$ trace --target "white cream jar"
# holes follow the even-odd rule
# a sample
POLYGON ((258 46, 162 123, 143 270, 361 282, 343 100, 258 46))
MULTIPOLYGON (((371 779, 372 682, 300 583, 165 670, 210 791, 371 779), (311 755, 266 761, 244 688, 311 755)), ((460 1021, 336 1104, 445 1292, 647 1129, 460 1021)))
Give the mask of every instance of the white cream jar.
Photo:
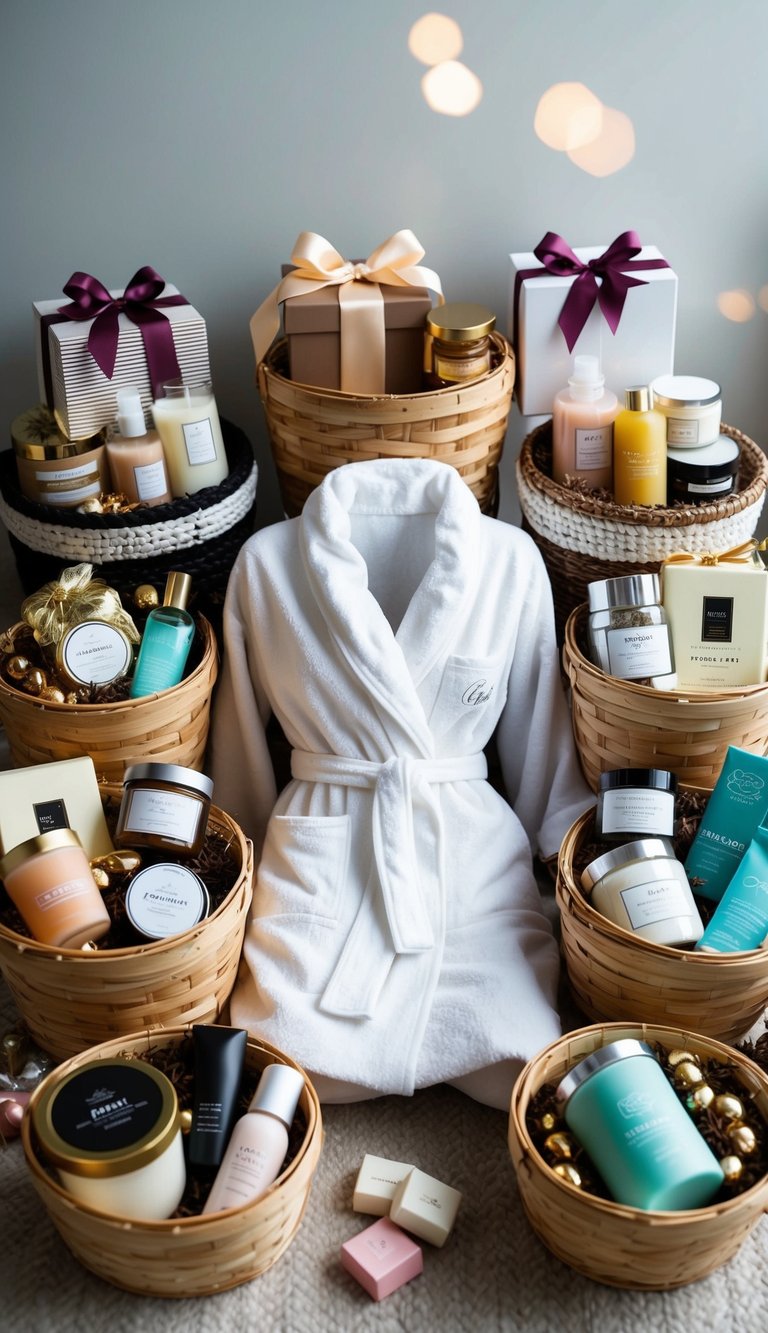
POLYGON ((676 858, 671 843, 665 838, 644 838, 616 847, 593 860, 581 874, 581 885, 597 911, 615 924, 652 943, 675 947, 692 944, 699 940, 704 930, 682 863, 676 858))
POLYGON ((717 383, 709 379, 696 376, 684 376, 668 374, 657 377, 651 384, 653 408, 666 416, 667 444, 675 449, 694 449, 714 443, 719 438, 721 421, 721 390, 717 383))

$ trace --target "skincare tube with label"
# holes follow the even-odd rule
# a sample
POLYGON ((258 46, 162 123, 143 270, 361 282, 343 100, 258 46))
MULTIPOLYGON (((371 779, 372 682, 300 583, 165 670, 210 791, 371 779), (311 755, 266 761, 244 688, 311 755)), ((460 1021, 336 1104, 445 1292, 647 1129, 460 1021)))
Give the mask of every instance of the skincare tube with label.
POLYGON ((768 826, 761 822, 747 851, 696 947, 700 951, 726 953, 752 950, 760 948, 768 935, 768 826))
POLYGON ((730 745, 714 789, 700 823, 698 831, 685 862, 685 871, 696 894, 719 901, 738 867, 754 835, 756 828, 768 814, 768 758, 730 745))

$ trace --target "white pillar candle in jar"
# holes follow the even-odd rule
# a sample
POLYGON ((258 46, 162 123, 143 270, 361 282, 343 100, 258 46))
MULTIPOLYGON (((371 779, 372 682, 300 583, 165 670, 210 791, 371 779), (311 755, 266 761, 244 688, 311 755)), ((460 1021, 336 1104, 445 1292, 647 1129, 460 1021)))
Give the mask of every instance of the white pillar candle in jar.
POLYGON ((206 487, 219 484, 227 477, 229 472, 216 402, 210 383, 192 386, 174 382, 161 385, 160 396, 153 402, 153 418, 163 446, 172 495, 178 497, 193 494, 206 487))

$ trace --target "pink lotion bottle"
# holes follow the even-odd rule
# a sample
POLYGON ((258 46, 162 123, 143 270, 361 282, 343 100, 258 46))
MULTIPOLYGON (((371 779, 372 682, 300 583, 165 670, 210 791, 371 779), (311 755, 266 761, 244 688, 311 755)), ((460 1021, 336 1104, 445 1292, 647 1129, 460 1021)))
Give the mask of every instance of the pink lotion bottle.
POLYGON ((132 387, 123 387, 116 392, 118 433, 108 440, 106 448, 113 488, 116 492, 124 494, 130 502, 139 502, 152 506, 169 503, 171 495, 163 447, 157 430, 147 431, 139 391, 132 387))
POLYGON ((293 1120, 305 1081, 299 1070, 279 1064, 269 1064, 263 1071, 247 1113, 236 1122, 206 1203, 202 1211, 206 1214, 243 1206, 260 1198, 268 1189, 279 1173, 287 1151, 289 1139, 288 1130, 293 1120))
POLYGON ((604 376, 600 373, 598 357, 591 355, 576 355, 567 388, 560 391, 554 399, 552 430, 552 471, 554 480, 563 485, 566 475, 583 479, 593 488, 612 489, 613 422, 618 412, 618 400, 614 393, 604 388, 604 376))

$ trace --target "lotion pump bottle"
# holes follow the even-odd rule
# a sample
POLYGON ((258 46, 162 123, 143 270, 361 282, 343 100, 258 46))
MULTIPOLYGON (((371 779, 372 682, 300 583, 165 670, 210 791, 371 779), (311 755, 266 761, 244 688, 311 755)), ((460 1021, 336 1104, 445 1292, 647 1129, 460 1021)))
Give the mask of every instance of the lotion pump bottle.
POLYGON ((142 697, 173 687, 181 681, 195 632, 194 620, 186 609, 191 586, 191 577, 186 573, 170 572, 167 577, 163 604, 149 612, 129 693, 130 698, 142 697))
POLYGON ((568 386, 556 395, 553 406, 552 441, 552 467, 554 480, 563 484, 567 475, 582 478, 594 488, 610 489, 612 485, 613 422, 618 410, 618 401, 615 394, 604 388, 604 376, 600 373, 598 357, 591 355, 576 355, 568 386))
POLYGON ((662 413, 652 408, 650 389, 646 386, 634 386, 625 391, 625 409, 617 415, 614 425, 614 494, 617 504, 666 505, 667 492, 666 469, 667 460, 666 419, 662 413))
POLYGON ((126 496, 128 500, 154 506, 171 502, 171 495, 163 448, 159 434, 155 430, 147 431, 139 391, 131 386, 117 389, 117 425, 119 433, 107 442, 106 448, 113 488, 126 496))
POLYGON ((220 1167, 203 1210, 204 1214, 242 1206, 262 1197, 279 1173, 289 1145, 288 1130, 293 1120, 304 1083, 303 1075, 292 1067, 270 1063, 264 1070, 248 1111, 235 1125, 220 1167))

